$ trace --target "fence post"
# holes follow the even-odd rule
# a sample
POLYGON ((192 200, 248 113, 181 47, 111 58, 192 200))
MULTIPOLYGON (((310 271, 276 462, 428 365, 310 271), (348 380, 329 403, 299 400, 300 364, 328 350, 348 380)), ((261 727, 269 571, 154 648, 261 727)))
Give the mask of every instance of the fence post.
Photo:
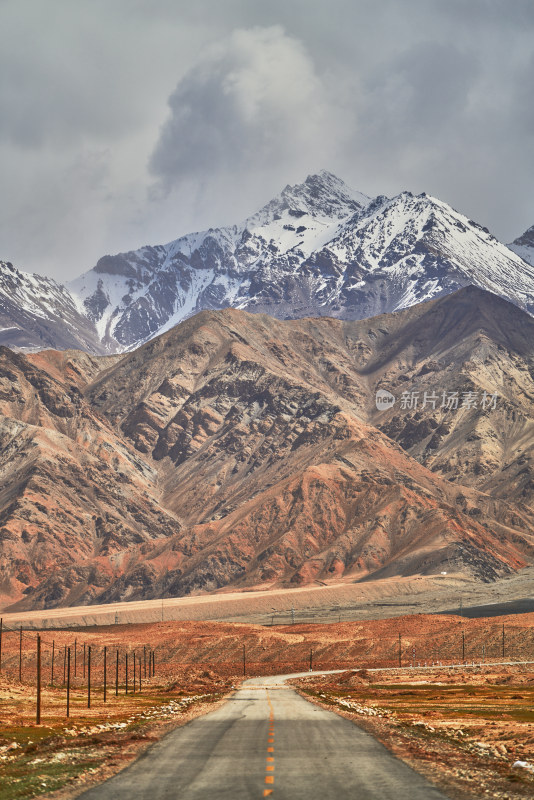
POLYGON ((312 671, 312 667, 313 651, 314 650, 310 649, 310 663, 309 667, 310 671, 312 671))
POLYGON ((104 646, 104 693, 103 700, 105 704, 107 700, 107 648, 108 647, 104 646))
POLYGON ((152 654, 152 675, 154 678, 155 674, 155 651, 153 651, 152 654))
POLYGON ((36 724, 40 726, 41 720, 41 638, 39 634, 37 636, 37 694, 36 717, 36 724))
POLYGON ((67 719, 70 715, 70 668, 71 654, 70 647, 68 648, 65 646, 67 654, 67 706, 66 713, 67 719))
POLYGON ((88 649, 88 661, 87 665, 88 677, 88 698, 87 707, 91 709, 91 647, 89 644, 88 649))
POLYGON ((51 673, 51 687, 55 686, 54 685, 54 668, 55 648, 55 640, 53 640, 52 647, 52 652, 51 673))
POLYGON ((19 682, 23 681, 22 680, 22 625, 20 625, 20 630, 19 651, 19 682))

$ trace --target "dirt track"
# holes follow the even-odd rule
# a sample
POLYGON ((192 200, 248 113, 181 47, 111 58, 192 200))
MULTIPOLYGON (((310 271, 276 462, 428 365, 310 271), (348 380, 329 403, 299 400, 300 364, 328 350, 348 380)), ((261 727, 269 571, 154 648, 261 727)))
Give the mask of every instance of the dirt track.
POLYGON ((2 615, 7 626, 22 625, 28 629, 123 624, 189 620, 198 621, 216 620, 260 624, 299 622, 331 622, 364 619, 377 619, 416 613, 437 613, 455 607, 500 602, 531 597, 534 576, 534 568, 528 568, 509 578, 490 584, 482 584, 454 575, 394 579, 359 583, 341 583, 302 588, 231 592, 185 597, 33 611, 2 615))

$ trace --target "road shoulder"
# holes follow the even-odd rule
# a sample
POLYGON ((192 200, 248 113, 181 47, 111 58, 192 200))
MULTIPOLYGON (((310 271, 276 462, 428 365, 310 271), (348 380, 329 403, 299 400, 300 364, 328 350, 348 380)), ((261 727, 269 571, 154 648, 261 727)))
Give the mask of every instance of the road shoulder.
POLYGON ((335 691, 318 686, 315 679, 311 678, 293 679, 289 682, 304 699, 348 719, 380 741, 390 752, 428 780, 453 800, 471 800, 475 797, 486 797, 501 800, 517 800, 534 796, 534 776, 524 770, 510 768, 510 760, 495 758, 489 752, 479 751, 469 742, 452 736, 419 720, 401 720, 387 709, 356 702, 349 702, 335 691))

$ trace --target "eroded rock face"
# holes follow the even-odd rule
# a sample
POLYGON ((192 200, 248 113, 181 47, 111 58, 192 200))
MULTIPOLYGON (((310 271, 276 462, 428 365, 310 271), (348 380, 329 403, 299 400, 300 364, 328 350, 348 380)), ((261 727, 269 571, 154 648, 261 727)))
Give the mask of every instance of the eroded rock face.
POLYGON ((147 541, 174 535, 181 526, 172 513, 160 508, 155 469, 143 461, 131 445, 117 436, 106 419, 94 413, 83 397, 82 391, 86 378, 99 372, 103 365, 82 353, 48 351, 34 356, 35 362, 1 347, 0 352, 0 543, 0 591, 4 599, 25 595, 31 602, 46 606, 89 601, 109 584, 115 574, 123 571, 147 541), (32 600, 37 586, 39 600, 32 600))
POLYGON ((185 594, 231 586, 297 586, 317 581, 458 571, 487 581, 532 562, 534 509, 532 450, 534 355, 534 320, 511 305, 479 289, 467 288, 453 295, 394 314, 355 322, 325 318, 284 321, 234 310, 203 312, 126 356, 90 357, 82 353, 49 351, 25 357, 4 349, 0 353, 0 538, 3 598, 20 608, 185 594), (440 395, 440 391, 498 392, 495 409, 400 407, 401 392, 440 395), (392 409, 377 411, 374 394, 381 387, 400 398, 392 409))

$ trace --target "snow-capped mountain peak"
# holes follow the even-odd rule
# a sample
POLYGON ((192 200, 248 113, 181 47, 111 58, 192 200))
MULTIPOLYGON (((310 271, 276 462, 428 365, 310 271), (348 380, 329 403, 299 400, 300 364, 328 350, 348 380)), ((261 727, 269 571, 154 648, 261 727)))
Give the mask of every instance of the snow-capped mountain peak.
POLYGON ((398 309, 448 293, 471 283, 505 297, 525 309, 534 312, 534 270, 502 244, 486 229, 440 200, 425 193, 415 196, 407 191, 393 198, 370 203, 355 220, 349 222, 329 247, 341 263, 355 264, 355 281, 351 286, 345 281, 345 309, 365 307, 367 315, 398 309))
POLYGON ((61 349, 74 348, 83 349, 98 353, 104 352, 95 328, 87 318, 77 310, 74 299, 66 287, 47 277, 20 271, 10 262, 0 260, 0 344, 27 350, 34 350, 52 347, 61 349))
POLYGON ((282 318, 308 315, 358 318, 395 310, 450 292, 471 283, 506 297, 527 310, 534 311, 534 270, 485 229, 433 196, 405 191, 392 198, 382 196, 372 199, 349 188, 343 181, 325 170, 294 186, 289 186, 259 211, 238 225, 188 235, 165 245, 100 259, 96 267, 73 283, 70 288, 78 297, 79 306, 96 324, 100 335, 109 344, 116 340, 123 348, 134 347, 199 310, 231 306, 270 314, 282 318))
MULTIPOLYGON (((123 347, 134 346, 171 327, 189 315, 202 309, 233 305, 242 308, 248 307, 250 287, 275 278, 270 269, 279 258, 293 265, 303 256, 309 256, 336 236, 341 223, 359 213, 370 201, 369 197, 348 187, 342 180, 324 170, 309 177, 301 184, 286 187, 281 193, 256 213, 238 225, 190 234, 158 247, 144 247, 137 251, 101 258, 95 268, 68 285, 76 297, 79 310, 83 310, 96 325, 101 337, 108 344, 115 340, 123 347)), ((285 269, 283 265, 276 265, 276 271, 285 269)))
POLYGON ((281 210, 290 209, 303 212, 311 215, 342 219, 358 211, 369 203, 371 198, 351 188, 339 178, 326 170, 322 170, 318 173, 308 176, 304 182, 293 186, 287 185, 278 197, 273 200, 267 207, 274 205, 281 210))
POLYGON ((516 239, 508 246, 512 250, 528 263, 534 266, 534 225, 524 231, 526 232, 516 239))
MULTIPOLYGON (((433 196, 405 191, 390 199, 382 195, 373 199, 348 187, 343 181, 325 170, 307 177, 304 183, 285 187, 280 194, 247 219, 232 226, 192 233, 165 244, 102 257, 94 267, 64 288, 56 285, 55 294, 61 295, 69 325, 86 325, 86 331, 93 331, 99 347, 112 351, 132 349, 199 311, 231 306, 283 318, 324 315, 353 320, 396 310, 452 292, 470 283, 498 294, 534 314, 534 268, 519 247, 529 248, 534 237, 532 228, 509 249, 496 239, 489 231, 433 196)), ((43 292, 43 287, 34 287, 17 301, 23 306, 34 291, 43 292)))

